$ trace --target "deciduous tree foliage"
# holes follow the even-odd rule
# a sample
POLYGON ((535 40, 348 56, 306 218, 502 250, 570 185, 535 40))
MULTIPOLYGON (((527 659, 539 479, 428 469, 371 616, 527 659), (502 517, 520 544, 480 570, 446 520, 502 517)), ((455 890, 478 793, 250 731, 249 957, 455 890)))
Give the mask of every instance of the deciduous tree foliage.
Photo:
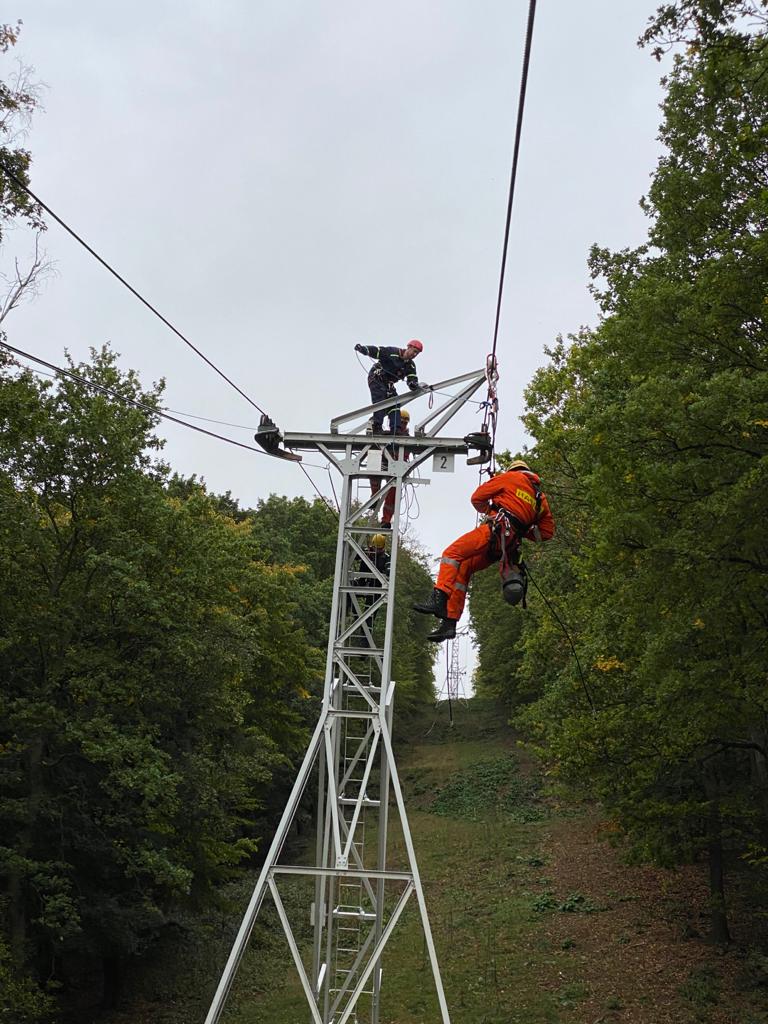
POLYGON ((31 159, 30 153, 18 144, 37 105, 37 98, 28 68, 19 62, 14 69, 8 68, 10 52, 17 42, 21 27, 21 22, 14 24, 0 24, 0 56, 4 57, 4 74, 0 84, 0 242, 3 237, 3 224, 18 218, 37 230, 44 229, 40 209, 20 187, 3 170, 10 170, 15 177, 29 185, 28 172, 31 159))
POLYGON ((542 560, 539 580, 568 625, 586 672, 582 679, 563 632, 539 604, 523 629, 523 663, 509 685, 514 694, 538 694, 522 717, 555 758, 561 775, 602 798, 639 854, 667 865, 703 854, 710 862, 713 936, 728 940, 723 869, 723 848, 764 867, 768 824, 768 647, 766 643, 768 556, 765 521, 768 493, 768 386, 766 311, 768 304, 768 46, 765 2, 692 2, 664 5, 643 39, 661 54, 670 42, 684 44, 666 81, 661 137, 666 147, 643 205, 651 221, 647 246, 615 253, 594 247, 589 262, 602 315, 598 328, 559 342, 529 388, 526 424, 536 439, 534 457, 562 529, 542 560))
MULTIPOLYGON (((262 810, 276 770, 302 751, 307 733, 306 698, 321 669, 322 655, 308 643, 297 613, 300 569, 265 562, 251 523, 224 516, 199 486, 182 499, 165 490, 165 468, 152 462, 154 416, 65 381, 41 384, 6 367, 0 380, 0 516, 0 879, 3 916, 16 965, 29 963, 66 980, 80 962, 103 960, 107 984, 121 958, 144 948, 177 901, 204 902, 212 886, 255 850, 265 825, 262 810)), ((152 405, 160 390, 142 393, 134 373, 119 374, 112 354, 103 351, 78 372, 129 397, 152 405)))
MULTIPOLYGON (((24 973, 26 967, 73 988, 99 964, 104 997, 108 1002, 127 956, 146 951, 179 905, 204 908, 218 885, 260 849, 285 801, 317 710, 323 679, 338 520, 323 503, 273 496, 244 511, 230 496, 209 496, 202 482, 174 477, 156 460, 155 415, 66 380, 40 383, 5 357, 0 373, 0 960, 0 977, 9 976, 5 1006, 19 1020, 42 1020, 51 1004, 24 973)), ((430 647, 409 606, 430 584, 421 558, 405 550, 400 561, 395 666, 401 705, 433 697, 430 647)), ((77 373, 151 409, 159 401, 161 386, 144 393, 134 372, 119 372, 114 354, 105 349, 77 373)))
MULTIPOLYGON (((253 523, 255 535, 267 557, 281 564, 292 563, 304 566, 299 599, 302 619, 313 642, 324 649, 327 643, 339 520, 325 502, 318 499, 310 503, 304 498, 288 498, 271 495, 246 514, 253 523)), ((425 638, 433 626, 424 617, 414 612, 412 606, 432 585, 425 558, 416 546, 402 539, 398 558, 393 647, 392 675, 397 684, 397 708, 434 699, 433 670, 435 649, 425 638)), ((383 631, 383 614, 376 623, 377 630, 383 631)))

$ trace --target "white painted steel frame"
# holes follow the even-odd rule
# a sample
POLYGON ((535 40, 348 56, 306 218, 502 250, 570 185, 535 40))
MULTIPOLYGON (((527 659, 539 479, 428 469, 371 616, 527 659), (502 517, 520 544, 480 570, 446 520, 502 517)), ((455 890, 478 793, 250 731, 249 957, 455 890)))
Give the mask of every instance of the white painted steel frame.
MULTIPOLYGON (((393 750, 391 732, 395 685, 391 677, 394 594, 397 566, 401 490, 404 480, 437 451, 468 452, 463 439, 433 437, 483 383, 483 370, 444 381, 435 388, 471 381, 430 415, 417 427, 418 437, 397 436, 398 459, 391 456, 393 438, 367 438, 356 433, 364 423, 344 436, 337 433, 340 424, 375 408, 392 405, 391 401, 360 409, 332 420, 331 435, 285 434, 285 447, 321 451, 343 477, 323 703, 318 721, 205 1020, 207 1024, 218 1023, 267 890, 272 896, 306 997, 313 1024, 346 1024, 357 1017, 357 1004, 372 976, 370 1024, 378 1024, 382 983, 381 956, 412 893, 416 896, 443 1024, 451 1024, 393 750), (333 898, 336 885, 342 879, 361 881, 372 907, 374 921, 343 984, 332 993, 331 956, 335 925, 333 898), (279 875, 315 878, 314 937, 311 976, 307 972, 275 881, 279 875), (319 766, 316 865, 280 865, 279 857, 315 763, 319 766), (360 540, 381 530, 365 520, 391 486, 396 492, 389 577, 376 568, 360 540), (390 870, 386 867, 390 785, 401 820, 409 871, 390 870), (377 867, 367 868, 355 844, 355 832, 365 809, 378 809, 377 867), (356 720, 368 723, 344 772, 339 769, 341 724, 356 720), (380 492, 358 505, 353 504, 353 480, 371 475, 383 477, 380 492), (365 469, 365 455, 377 450, 385 454, 390 449, 387 470, 372 474, 365 469), (371 624, 376 613, 386 606, 383 647, 376 648, 371 624), (405 886, 385 924, 385 893, 387 883, 405 886), (347 584, 357 562, 373 578, 374 586, 362 587, 347 584), (368 799, 367 788, 377 757, 380 763, 379 800, 368 799), (364 762, 363 775, 355 798, 343 795, 355 769, 364 762), (350 662, 368 658, 368 683, 350 662), (343 707, 345 691, 362 700, 360 708, 343 707), (346 645, 361 632, 364 646, 346 645), (370 685, 374 671, 379 677, 379 687, 370 685), (436 420, 429 436, 424 436, 428 424, 436 420), (349 822, 343 809, 353 807, 349 822), (403 459, 406 449, 413 459, 403 459)), ((419 394, 402 395, 401 406, 419 394)), ((369 918, 361 906, 359 917, 369 918)))

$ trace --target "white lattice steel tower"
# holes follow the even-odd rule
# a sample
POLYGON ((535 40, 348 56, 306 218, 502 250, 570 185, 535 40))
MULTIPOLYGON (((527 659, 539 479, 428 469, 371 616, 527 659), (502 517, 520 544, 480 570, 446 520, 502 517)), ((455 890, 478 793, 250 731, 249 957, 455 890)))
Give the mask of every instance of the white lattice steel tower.
MULTIPOLYGON (((434 471, 451 471, 455 456, 476 447, 482 453, 469 461, 480 462, 488 458, 485 435, 441 439, 436 435, 486 379, 482 370, 433 385, 435 390, 457 389, 416 427, 414 436, 365 436, 365 420, 341 433, 342 425, 380 408, 392 408, 391 399, 333 419, 330 434, 281 434, 266 420, 256 437, 270 454, 296 459, 295 451, 320 451, 342 476, 338 538, 324 690, 321 714, 262 869, 205 1022, 215 1024, 219 1020, 265 895, 269 892, 277 910, 314 1024, 378 1024, 383 990, 382 954, 411 898, 417 904, 443 1024, 450 1020, 392 746, 392 724, 395 683, 391 678, 392 646, 401 490, 405 480, 432 458, 434 471), (317 833, 314 865, 284 864, 280 855, 313 770, 318 770, 317 833), (280 884, 287 876, 300 876, 313 882, 314 898, 307 908, 313 927, 313 947, 301 949, 280 893, 280 884), (368 541, 382 529, 368 517, 391 486, 396 490, 388 574, 379 567, 368 541), (388 829, 391 796, 401 821, 407 864, 401 871, 389 868, 388 829), (380 493, 360 500, 356 484, 375 475, 383 481, 380 493), (366 845, 366 833, 375 832, 376 842, 366 845)), ((400 407, 426 393, 420 390, 399 398, 400 407)))

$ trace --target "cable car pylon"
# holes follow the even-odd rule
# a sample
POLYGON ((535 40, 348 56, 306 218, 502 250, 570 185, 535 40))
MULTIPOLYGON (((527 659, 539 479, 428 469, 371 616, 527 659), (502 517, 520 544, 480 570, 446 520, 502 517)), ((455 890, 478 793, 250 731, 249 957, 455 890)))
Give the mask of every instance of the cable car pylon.
POLYGON ((343 477, 324 689, 320 716, 273 838, 204 1024, 218 1024, 265 896, 269 893, 278 915, 314 1024, 375 1024, 379 1023, 383 984, 382 957, 408 903, 415 899, 428 953, 442 1024, 451 1024, 392 744, 395 681, 391 679, 392 647, 399 538, 400 499, 403 483, 432 458, 434 472, 452 472, 455 456, 477 451, 470 461, 489 461, 491 441, 482 432, 461 438, 438 437, 439 432, 486 380, 486 370, 477 370, 401 396, 335 417, 328 434, 281 433, 272 421, 263 422, 255 438, 269 454, 297 459, 296 451, 319 451, 343 477), (455 388, 415 427, 414 435, 366 435, 367 418, 373 411, 405 405, 428 393, 455 388), (309 781, 317 773, 315 864, 289 864, 282 859, 284 846, 309 781), (306 908, 313 930, 312 946, 301 949, 280 892, 281 883, 299 876, 313 889, 306 908), (395 488, 389 573, 378 565, 369 542, 381 529, 372 515, 390 488, 395 488), (396 869, 389 866, 389 817, 392 796, 402 829, 407 863, 396 869), (358 484, 376 475, 382 479, 381 490, 361 501, 358 484), (365 845, 366 832, 375 832, 376 842, 365 845), (341 432, 341 428, 362 415, 363 421, 341 432))

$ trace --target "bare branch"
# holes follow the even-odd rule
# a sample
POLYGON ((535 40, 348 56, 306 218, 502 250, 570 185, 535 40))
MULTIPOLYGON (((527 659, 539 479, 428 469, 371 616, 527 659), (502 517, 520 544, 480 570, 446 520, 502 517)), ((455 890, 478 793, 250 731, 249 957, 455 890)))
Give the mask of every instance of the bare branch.
POLYGON ((32 297, 37 295, 43 282, 54 272, 54 263, 46 257, 45 253, 40 247, 40 231, 35 234, 35 246, 34 253, 29 264, 23 267, 17 257, 14 262, 14 271, 12 275, 0 274, 0 280, 5 284, 5 294, 0 296, 0 325, 11 311, 17 307, 25 297, 32 297))

